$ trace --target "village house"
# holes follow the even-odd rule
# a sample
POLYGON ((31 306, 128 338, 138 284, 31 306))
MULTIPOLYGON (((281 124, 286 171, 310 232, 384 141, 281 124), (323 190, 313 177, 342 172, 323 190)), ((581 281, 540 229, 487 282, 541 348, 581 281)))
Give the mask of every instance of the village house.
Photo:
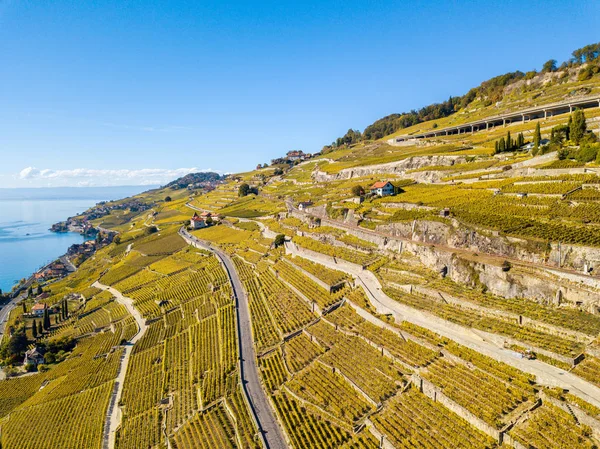
POLYGON ((302 211, 303 211, 307 208, 313 205, 313 202, 311 201, 306 201, 302 202, 299 202, 298 205, 298 209, 302 211))
POLYGON ((387 181, 381 181, 373 184, 370 188, 371 194, 381 196, 381 197, 386 196, 395 195, 395 187, 391 182, 387 181))
POLYGON ((36 316, 42 316, 46 307, 45 304, 41 303, 37 303, 33 305, 31 309, 31 313, 36 316))
POLYGON ((196 214, 195 212, 190 221, 190 227, 195 230, 196 229, 201 229, 207 227, 206 221, 203 218, 199 217, 197 213, 196 214))
POLYGON ((44 356, 40 352, 37 347, 35 347, 25 352, 24 364, 27 365, 34 365, 36 366, 45 362, 44 356))
POLYGON ((287 159, 293 161, 300 160, 304 160, 305 156, 303 152, 304 151, 299 150, 297 151, 288 151, 286 155, 287 159))

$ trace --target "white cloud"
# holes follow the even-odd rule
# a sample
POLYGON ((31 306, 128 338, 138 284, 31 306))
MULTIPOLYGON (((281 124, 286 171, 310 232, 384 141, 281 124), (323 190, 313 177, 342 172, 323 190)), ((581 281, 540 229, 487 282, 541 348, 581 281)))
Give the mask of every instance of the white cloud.
POLYGON ((16 178, 27 185, 62 186, 100 186, 123 185, 153 185, 164 184, 190 173, 206 171, 214 171, 210 169, 189 168, 163 169, 144 168, 140 169, 92 169, 82 168, 55 170, 51 169, 39 169, 35 167, 26 167, 17 174, 16 178))

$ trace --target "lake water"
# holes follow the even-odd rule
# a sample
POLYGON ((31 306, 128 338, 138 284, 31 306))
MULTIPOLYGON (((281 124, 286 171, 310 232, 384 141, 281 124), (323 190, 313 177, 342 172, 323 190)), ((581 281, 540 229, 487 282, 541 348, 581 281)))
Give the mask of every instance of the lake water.
POLYGON ((139 193, 151 188, 147 186, 128 186, 126 187, 88 188, 11 189, 0 189, 0 290, 9 291, 18 280, 28 276, 41 267, 65 253, 69 246, 83 241, 83 237, 75 233, 53 233, 48 230, 52 224, 82 212, 100 201, 118 199, 139 193))

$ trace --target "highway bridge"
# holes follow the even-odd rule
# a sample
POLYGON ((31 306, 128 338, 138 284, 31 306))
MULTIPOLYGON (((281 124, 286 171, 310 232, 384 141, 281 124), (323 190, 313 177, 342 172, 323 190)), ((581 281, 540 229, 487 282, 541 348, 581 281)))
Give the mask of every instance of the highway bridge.
POLYGON ((546 118, 565 113, 569 113, 578 108, 584 109, 596 107, 600 107, 600 94, 592 96, 580 97, 553 103, 538 106, 514 112, 487 117, 479 120, 455 126, 430 130, 426 132, 397 136, 387 141, 391 144, 395 144, 412 140, 418 139, 438 137, 456 134, 472 133, 477 131, 484 130, 517 122, 525 122, 535 119, 546 118))

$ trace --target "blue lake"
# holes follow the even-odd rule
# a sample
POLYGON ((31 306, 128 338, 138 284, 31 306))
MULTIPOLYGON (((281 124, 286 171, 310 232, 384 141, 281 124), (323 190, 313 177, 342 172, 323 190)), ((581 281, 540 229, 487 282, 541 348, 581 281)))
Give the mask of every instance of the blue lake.
POLYGON ((0 189, 0 289, 7 292, 20 279, 28 276, 41 267, 65 253, 69 246, 83 241, 83 237, 74 233, 53 233, 48 230, 52 224, 82 212, 100 201, 118 199, 139 193, 150 188, 139 186, 126 186, 128 187, 48 189, 0 189))

